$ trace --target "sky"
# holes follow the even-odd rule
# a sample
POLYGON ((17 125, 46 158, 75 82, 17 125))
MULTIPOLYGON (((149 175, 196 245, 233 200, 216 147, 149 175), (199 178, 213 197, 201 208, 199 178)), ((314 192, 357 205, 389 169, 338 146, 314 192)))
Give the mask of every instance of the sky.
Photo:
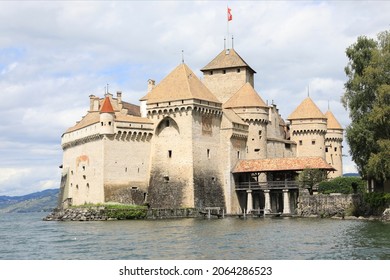
MULTIPOLYGON (((103 97, 107 83, 110 92, 122 91, 123 100, 136 104, 146 93, 148 79, 154 79, 158 83, 184 59, 185 63, 201 78, 200 69, 213 59, 224 47, 224 38, 228 38, 226 46, 230 47, 234 35, 234 48, 255 72, 255 88, 263 100, 276 103, 283 118, 288 116, 308 94, 324 113, 329 107, 344 128, 350 124, 348 113, 340 102, 346 80, 344 69, 348 62, 345 51, 361 35, 376 39, 377 34, 390 28, 390 1, 0 1, 0 195, 21 195, 52 188, 59 188, 62 158, 61 136, 66 129, 74 125, 89 110, 89 94, 103 97), (232 11, 233 20, 227 26, 227 5, 232 11)), ((344 172, 356 172, 356 168, 349 155, 348 143, 344 140, 344 172)))

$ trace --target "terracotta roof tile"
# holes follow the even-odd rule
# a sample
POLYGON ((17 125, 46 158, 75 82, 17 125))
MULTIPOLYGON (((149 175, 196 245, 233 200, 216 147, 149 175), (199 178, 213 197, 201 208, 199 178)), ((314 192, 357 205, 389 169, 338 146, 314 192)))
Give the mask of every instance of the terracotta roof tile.
POLYGON ((103 113, 114 113, 114 110, 109 97, 107 96, 106 96, 100 109, 100 112, 103 113))
POLYGON ((332 112, 328 110, 325 114, 325 115, 327 118, 327 128, 330 129, 337 129, 341 130, 343 129, 342 127, 335 117, 332 112))
POLYGON ((229 108, 250 107, 268 107, 262 99, 254 89, 250 83, 247 83, 241 87, 231 98, 224 103, 223 108, 229 108))
POLYGON ((303 100, 301 104, 293 111, 287 119, 289 120, 300 119, 326 119, 326 117, 312 100, 309 96, 307 98, 303 100))
POLYGON ((300 157, 298 158, 272 158, 268 159, 248 160, 240 160, 234 168, 233 173, 250 172, 254 172, 279 171, 299 171, 308 168, 330 170, 334 170, 334 168, 327 163, 323 158, 319 157, 300 157))
POLYGON ((221 103, 200 80, 196 76, 193 72, 187 65, 183 63, 178 66, 167 76, 149 93, 142 99, 144 100, 146 99, 148 104, 152 103, 172 101, 177 100, 194 99, 198 99, 217 103, 221 103))
POLYGON ((213 60, 200 70, 203 71, 218 69, 224 69, 228 68, 245 67, 249 68, 255 73, 256 73, 238 54, 234 49, 233 49, 224 50, 217 55, 213 60))

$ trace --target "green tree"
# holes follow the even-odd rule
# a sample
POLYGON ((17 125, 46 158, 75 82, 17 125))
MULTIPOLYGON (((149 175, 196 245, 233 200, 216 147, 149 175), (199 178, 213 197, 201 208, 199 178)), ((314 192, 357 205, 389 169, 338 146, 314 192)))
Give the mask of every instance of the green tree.
POLYGON ((300 187, 302 188, 306 188, 308 189, 310 194, 312 195, 313 193, 313 188, 321 182, 325 180, 326 178, 326 171, 318 169, 305 169, 299 174, 298 178, 298 182, 300 187))
POLYGON ((381 181, 390 179, 390 77, 390 31, 384 31, 379 34, 376 40, 362 36, 358 38, 356 43, 347 48, 346 53, 349 60, 348 64, 345 69, 348 80, 345 84, 345 92, 342 98, 342 102, 344 106, 349 112, 351 123, 346 129, 346 138, 350 148, 350 153, 360 173, 364 178, 371 177, 381 181))

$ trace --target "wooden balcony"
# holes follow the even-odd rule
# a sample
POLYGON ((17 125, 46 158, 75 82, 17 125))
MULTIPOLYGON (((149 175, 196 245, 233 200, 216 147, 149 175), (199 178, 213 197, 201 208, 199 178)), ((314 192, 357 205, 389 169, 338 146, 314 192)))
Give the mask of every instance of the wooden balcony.
POLYGON ((237 184, 235 189, 238 191, 247 190, 271 190, 282 189, 280 190, 287 189, 299 189, 299 185, 298 182, 294 181, 270 181, 266 182, 241 182, 237 184))

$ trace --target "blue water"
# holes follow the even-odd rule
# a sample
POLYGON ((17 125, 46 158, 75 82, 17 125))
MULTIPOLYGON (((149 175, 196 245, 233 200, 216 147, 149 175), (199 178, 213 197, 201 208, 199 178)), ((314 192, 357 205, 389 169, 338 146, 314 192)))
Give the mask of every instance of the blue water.
POLYGON ((390 260, 390 224, 377 221, 298 218, 255 218, 241 219, 237 218, 209 219, 143 220, 137 221, 73 222, 42 221, 45 213, 30 213, 28 214, 0 214, 0 259, 19 260, 76 260, 163 259, 170 260, 174 259, 213 260, 227 259, 304 260, 317 259, 321 260, 330 259, 342 260, 361 259, 390 260))

